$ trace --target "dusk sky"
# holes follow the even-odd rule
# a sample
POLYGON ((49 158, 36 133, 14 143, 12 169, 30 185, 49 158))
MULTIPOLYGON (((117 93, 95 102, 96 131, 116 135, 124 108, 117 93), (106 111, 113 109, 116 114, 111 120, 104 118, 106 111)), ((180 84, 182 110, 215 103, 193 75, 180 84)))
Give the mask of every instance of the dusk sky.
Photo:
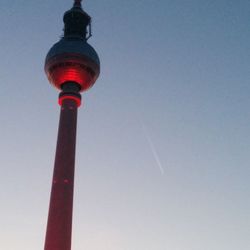
MULTIPOLYGON (((78 123, 72 250, 250 250, 250 62, 250 1, 246 0, 132 0, 85 0, 82 7, 92 16, 93 37, 88 41, 98 52, 101 62, 101 74, 95 85, 83 95, 83 104, 79 110, 78 123)), ((0 250, 43 250, 60 109, 57 103, 58 91, 48 83, 43 68, 46 54, 53 44, 59 40, 62 34, 64 12, 72 7, 73 0, 0 0, 0 80, 1 88, 0 123, 1 180, 0 197, 0 250)))

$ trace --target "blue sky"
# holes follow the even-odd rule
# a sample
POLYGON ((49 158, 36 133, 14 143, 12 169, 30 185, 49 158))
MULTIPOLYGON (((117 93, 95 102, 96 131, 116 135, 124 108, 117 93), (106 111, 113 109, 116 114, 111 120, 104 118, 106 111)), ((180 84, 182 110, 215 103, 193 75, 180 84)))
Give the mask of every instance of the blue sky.
MULTIPOLYGON (((77 146, 73 238, 72 249, 105 250, 243 250, 250 248, 250 186, 249 181, 250 167, 250 75, 249 70, 250 52, 250 27, 249 22, 250 2, 245 0, 234 1, 228 0, 207 1, 149 0, 140 1, 86 0, 83 7, 93 17, 93 36, 89 41, 98 53, 101 60, 101 75, 92 89, 82 95, 84 104, 79 110, 77 146)), ((57 104, 57 92, 48 82, 43 70, 45 56, 49 49, 61 37, 63 28, 62 15, 73 5, 71 0, 52 1, 46 0, 31 1, 27 0, 0 0, 0 44, 0 74, 1 90, 0 120, 1 124, 0 141, 2 177, 0 193, 1 214, 0 248, 7 250, 24 250, 43 249, 59 115, 59 108, 57 104)))

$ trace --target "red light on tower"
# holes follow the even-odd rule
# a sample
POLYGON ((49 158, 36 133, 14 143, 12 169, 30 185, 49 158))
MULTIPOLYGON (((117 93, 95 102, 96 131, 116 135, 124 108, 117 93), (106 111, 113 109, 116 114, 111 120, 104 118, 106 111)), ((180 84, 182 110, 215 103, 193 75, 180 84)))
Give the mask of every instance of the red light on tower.
POLYGON ((98 77, 100 72, 100 62, 97 54, 93 48, 86 42, 91 35, 90 16, 81 8, 81 0, 75 0, 72 8, 64 14, 64 35, 62 39, 53 46, 48 53, 45 62, 45 72, 51 84, 61 91, 59 97, 58 101, 61 106, 56 152, 54 167, 47 227, 44 250, 71 250, 71 244, 72 216, 73 204, 74 175, 75 153, 76 129, 77 121, 77 110, 81 103, 81 97, 80 92, 85 91, 93 85, 98 77))

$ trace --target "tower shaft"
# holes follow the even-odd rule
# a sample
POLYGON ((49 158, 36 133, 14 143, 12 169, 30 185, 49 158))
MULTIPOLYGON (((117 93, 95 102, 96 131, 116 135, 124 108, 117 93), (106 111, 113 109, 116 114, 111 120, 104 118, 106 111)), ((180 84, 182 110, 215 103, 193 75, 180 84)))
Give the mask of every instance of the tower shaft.
POLYGON ((71 248, 72 215, 73 203, 74 179, 75 152, 77 120, 77 102, 72 99, 63 99, 61 107, 58 134, 56 151, 52 184, 47 227, 44 250, 70 250, 71 248))

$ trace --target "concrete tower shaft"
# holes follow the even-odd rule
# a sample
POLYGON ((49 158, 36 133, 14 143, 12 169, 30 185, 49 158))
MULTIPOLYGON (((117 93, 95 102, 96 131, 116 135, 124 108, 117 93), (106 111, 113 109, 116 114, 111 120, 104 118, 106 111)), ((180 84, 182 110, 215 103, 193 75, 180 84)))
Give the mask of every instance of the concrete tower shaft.
POLYGON ((46 236, 44 250, 70 250, 71 248, 72 215, 73 203, 74 177, 75 155, 76 130, 77 124, 77 102, 72 99, 66 99, 62 101, 60 119, 59 124, 57 144, 53 176, 49 211, 46 236))

